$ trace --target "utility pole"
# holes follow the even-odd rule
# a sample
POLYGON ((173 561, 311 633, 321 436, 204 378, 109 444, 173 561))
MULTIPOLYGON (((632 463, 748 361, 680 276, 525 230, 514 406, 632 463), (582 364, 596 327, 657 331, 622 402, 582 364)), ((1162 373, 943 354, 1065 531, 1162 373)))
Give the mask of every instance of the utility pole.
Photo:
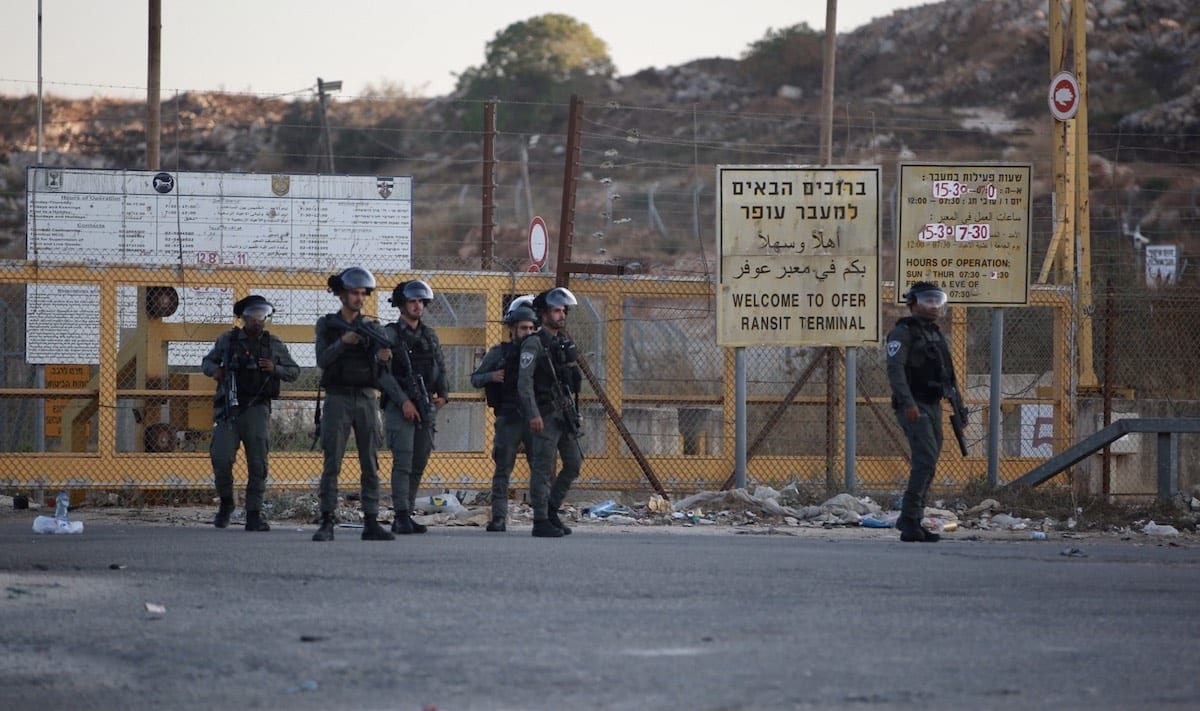
POLYGON ((149 0, 148 21, 148 66, 146 140, 147 150, 147 167, 152 170, 160 168, 161 124, 161 104, 160 99, 161 77, 161 0, 149 0))
POLYGON ((329 174, 335 173, 334 156, 331 139, 331 135, 327 118, 327 92, 340 91, 342 84, 341 80, 326 82, 318 77, 317 82, 320 116, 323 137, 327 151, 329 174))

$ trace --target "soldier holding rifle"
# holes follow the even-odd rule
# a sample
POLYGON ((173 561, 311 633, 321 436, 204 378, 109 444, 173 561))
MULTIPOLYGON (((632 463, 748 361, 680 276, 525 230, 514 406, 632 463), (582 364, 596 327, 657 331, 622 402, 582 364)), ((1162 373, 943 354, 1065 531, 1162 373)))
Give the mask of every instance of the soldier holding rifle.
POLYGON ((319 435, 324 455, 324 466, 319 485, 321 520, 319 529, 313 536, 314 541, 333 541, 338 491, 338 478, 350 431, 354 430, 361 471, 361 503, 364 516, 362 540, 394 540, 394 535, 378 524, 379 486, 376 450, 380 431, 379 408, 377 393, 387 373, 385 363, 391 356, 391 343, 380 325, 362 313, 366 298, 376 287, 375 277, 366 268, 350 267, 328 278, 328 288, 342 302, 339 311, 321 316, 315 324, 316 363, 321 370, 320 386, 326 393, 323 418, 319 426, 319 435))
POLYGON ((572 484, 580 473, 583 457, 578 439, 581 425, 575 400, 583 377, 577 363, 577 348, 564 332, 569 308, 579 303, 569 289, 558 287, 538 294, 533 303, 541 329, 522 342, 519 359, 518 390, 523 412, 529 423, 533 442, 530 495, 534 516, 532 535, 536 537, 562 537, 572 531, 560 521, 558 512, 572 484), (553 477, 556 454, 562 457, 562 470, 553 477))
POLYGON ((242 320, 242 326, 222 333, 202 362, 202 372, 216 380, 218 385, 214 403, 214 428, 210 452, 215 484, 220 503, 214 522, 216 528, 227 528, 234 508, 233 469, 239 444, 245 448, 248 474, 245 492, 246 531, 270 531, 270 526, 261 513, 268 475, 269 431, 271 402, 280 395, 280 381, 296 381, 300 370, 283 341, 265 330, 266 322, 275 309, 264 296, 253 294, 235 302, 232 313, 242 320))
POLYGON ((396 345, 396 352, 391 359, 390 373, 400 385, 401 392, 396 398, 385 392, 385 419, 388 445, 392 453, 391 488, 395 515, 391 529, 394 534, 418 534, 427 532, 427 527, 411 518, 421 481, 433 449, 437 410, 448 402, 448 379, 441 345, 434 329, 423 321, 425 310, 434 298, 433 290, 424 280, 410 280, 398 284, 388 301, 400 311, 400 319, 385 326, 396 345))
POLYGON ((886 337, 887 371, 892 391, 892 404, 911 448, 911 469, 897 524, 901 540, 907 542, 936 542, 941 538, 938 533, 926 530, 921 525, 927 495, 934 478, 943 440, 941 400, 950 399, 954 409, 952 420, 959 443, 963 447, 961 428, 966 423, 966 412, 959 397, 948 341, 935 323, 947 301, 947 295, 933 282, 917 282, 903 295, 911 315, 900 319, 886 337))

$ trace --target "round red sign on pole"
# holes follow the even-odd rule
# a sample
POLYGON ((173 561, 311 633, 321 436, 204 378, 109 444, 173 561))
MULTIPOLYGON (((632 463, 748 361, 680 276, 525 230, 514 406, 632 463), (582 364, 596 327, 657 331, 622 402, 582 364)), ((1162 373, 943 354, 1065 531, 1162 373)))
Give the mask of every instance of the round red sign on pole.
POLYGON ((528 243, 528 249, 530 258, 534 265, 539 268, 545 264, 548 250, 548 233, 546 224, 541 216, 535 216, 531 222, 528 243))
POLYGON ((1051 113, 1058 121, 1067 121, 1075 116, 1079 106, 1079 86, 1073 74, 1067 70, 1059 73, 1051 80, 1048 95, 1048 101, 1051 113))

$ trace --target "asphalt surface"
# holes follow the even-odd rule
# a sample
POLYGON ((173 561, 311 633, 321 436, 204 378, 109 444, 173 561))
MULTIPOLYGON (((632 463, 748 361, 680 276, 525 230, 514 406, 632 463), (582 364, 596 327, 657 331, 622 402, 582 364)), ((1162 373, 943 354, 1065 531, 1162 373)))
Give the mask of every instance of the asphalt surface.
POLYGON ((310 542, 313 525, 277 524, 272 532, 252 534, 237 528, 94 521, 78 536, 34 535, 30 516, 0 519, 0 630, 0 705, 5 709, 400 709, 404 710, 765 709, 1200 709, 1200 676, 1196 669, 1200 544, 1111 538, 1030 541, 1027 535, 983 540, 960 532, 937 544, 901 544, 894 531, 815 530, 800 535, 720 529, 579 527, 567 539, 533 539, 527 527, 501 534, 445 526, 392 542, 361 542, 356 529, 340 528, 331 544, 310 542))

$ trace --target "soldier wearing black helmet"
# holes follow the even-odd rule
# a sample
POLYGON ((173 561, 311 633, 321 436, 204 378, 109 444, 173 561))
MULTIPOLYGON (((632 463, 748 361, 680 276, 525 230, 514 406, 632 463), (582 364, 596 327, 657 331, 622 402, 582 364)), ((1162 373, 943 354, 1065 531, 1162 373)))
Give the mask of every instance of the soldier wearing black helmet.
POLYGON ((887 371, 892 392, 892 406, 911 447, 911 469, 897 524, 903 542, 936 542, 941 538, 938 533, 926 530, 921 525, 927 495, 933 480, 943 441, 942 412, 941 401, 957 384, 947 340, 935 323, 947 301, 947 295, 933 282, 917 282, 903 295, 911 315, 900 319, 886 337, 887 371))
POLYGON ((527 458, 531 458, 533 446, 529 424, 522 411, 518 391, 519 356, 522 342, 537 329, 537 317, 531 306, 534 297, 530 295, 513 299, 505 313, 504 324, 510 329, 510 340, 492 347, 486 354, 471 378, 472 386, 484 389, 487 403, 495 412, 493 456, 495 465, 491 490, 491 518, 485 529, 490 532, 504 532, 506 528, 509 483, 520 445, 524 443, 527 458))
POLYGON ((378 524, 379 484, 376 453, 380 427, 377 394, 383 365, 391 356, 390 346, 377 323, 363 314, 365 300, 377 286, 372 272, 360 267, 351 267, 327 279, 328 288, 342 302, 339 311, 321 316, 315 326, 316 363, 321 370, 320 384, 326 394, 319 435, 324 455, 324 465, 319 487, 321 521, 319 529, 313 536, 313 541, 329 541, 333 539, 338 492, 338 478, 350 431, 354 431, 361 470, 361 504, 364 516, 362 540, 394 540, 394 535, 378 524))
POLYGON ((434 446, 436 408, 441 408, 448 400, 448 379, 442 349, 435 331, 423 321, 425 310, 435 296, 432 288, 421 279, 399 283, 388 301, 400 311, 400 318, 385 327, 396 344, 396 353, 391 360, 391 371, 403 390, 401 402, 386 402, 384 414, 388 444, 393 456, 391 487, 395 514, 391 532, 399 534, 426 533, 426 526, 411 519, 422 477, 434 446))
POLYGON ((218 389, 214 404, 216 412, 210 454, 219 505, 213 526, 227 528, 234 508, 233 469, 239 445, 245 448, 248 474, 245 492, 246 531, 269 531, 270 527, 261 511, 268 477, 269 425, 272 400, 280 395, 280 381, 296 381, 300 369, 281 340, 265 330, 266 322, 275 309, 264 296, 253 294, 235 302, 232 313, 242 320, 242 326, 222 333, 201 363, 202 372, 218 381, 218 389))
POLYGON ((578 440, 579 421, 572 400, 577 394, 583 377, 577 363, 576 346, 564 333, 569 308, 578 303, 573 294, 562 286, 537 294, 532 305, 539 318, 539 331, 522 342, 519 360, 518 391, 523 412, 529 423, 533 441, 530 496, 534 514, 533 537, 560 537, 572 531, 559 519, 558 510, 581 469, 583 457, 578 440), (553 474, 556 454, 562 458, 562 467, 557 476, 553 474))

